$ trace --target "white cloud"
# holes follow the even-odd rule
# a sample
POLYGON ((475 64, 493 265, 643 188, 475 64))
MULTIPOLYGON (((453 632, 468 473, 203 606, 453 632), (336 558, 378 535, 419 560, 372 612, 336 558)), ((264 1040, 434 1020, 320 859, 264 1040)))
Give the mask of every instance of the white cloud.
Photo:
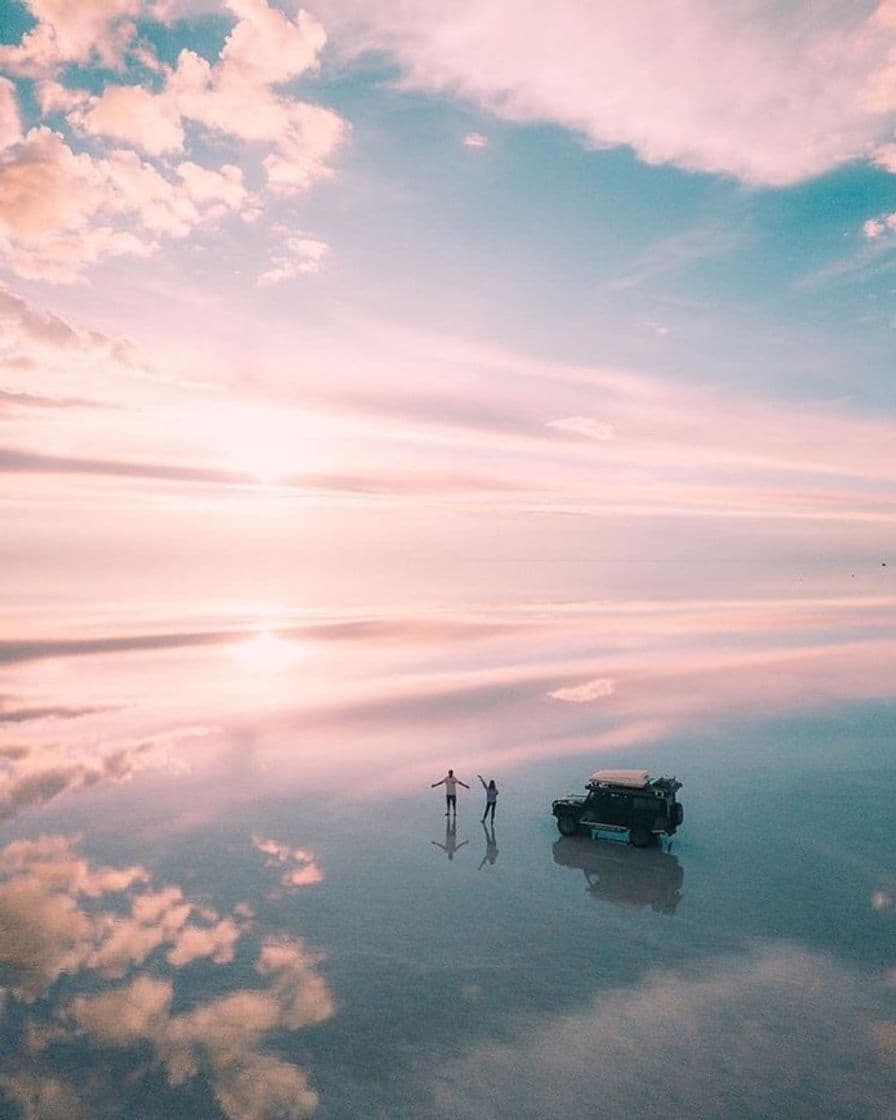
POLYGON ((108 85, 86 112, 80 111, 69 116, 69 121, 91 134, 108 137, 131 144, 155 156, 183 150, 184 132, 179 112, 171 96, 154 93, 140 86, 108 85))
POLYGON ((475 149, 482 149, 488 146, 489 142, 488 137, 478 132, 470 132, 465 135, 463 139, 463 145, 468 148, 475 149))
POLYGON ((272 254, 268 269, 259 276, 257 282, 259 286, 271 286, 304 275, 312 274, 318 271, 329 252, 329 246, 321 240, 299 235, 291 235, 285 237, 282 247, 272 254))
POLYGON ((67 88, 53 79, 44 79, 36 82, 34 87, 41 113, 44 117, 59 112, 69 113, 82 108, 90 102, 90 95, 81 90, 67 88))
POLYGON ((221 172, 208 171, 189 161, 179 165, 177 178, 171 180, 132 151, 112 150, 105 158, 72 151, 60 134, 43 127, 32 129, 13 154, 0 162, 0 251, 10 265, 22 275, 62 281, 74 279, 86 265, 113 255, 149 256, 157 250, 160 238, 184 238, 198 227, 213 226, 224 214, 237 211, 249 198, 238 173, 227 165, 221 172))
POLYGON ((613 424, 586 417, 567 417, 546 422, 545 427, 599 441, 609 441, 615 438, 616 432, 613 424))
POLYGON ((596 6, 588 0, 572 0, 547 8, 535 5, 509 7, 504 0, 465 0, 449 5, 430 0, 411 0, 398 6, 385 0, 326 0, 318 12, 344 21, 357 46, 391 50, 402 64, 408 86, 454 93, 512 121, 551 121, 577 132, 594 145, 629 145, 643 161, 729 175, 750 183, 781 186, 821 174, 849 160, 867 157, 892 133, 896 106, 896 27, 891 0, 869 15, 867 5, 768 5, 691 0, 659 5, 648 0, 613 0, 596 6))
POLYGON ((896 211, 895 212, 870 219, 864 222, 862 228, 862 232, 865 237, 872 240, 876 239, 886 234, 896 231, 896 211))
POLYGON ((104 1114, 116 1087, 104 1074, 102 1061, 80 1082, 59 1067, 59 1048, 82 1048, 86 1038, 102 1048, 137 1049, 132 1076, 137 1081, 147 1073, 146 1054, 152 1054, 151 1067, 164 1069, 171 1088, 204 1077, 223 1114, 231 1120, 263 1120, 274 1115, 294 1120, 311 1115, 318 1101, 303 1070, 266 1049, 270 1037, 323 1021, 333 1014, 333 1000, 317 968, 321 958, 294 938, 264 937, 259 946, 255 969, 257 987, 227 986, 225 995, 175 1011, 176 974, 157 975, 166 964, 178 968, 203 957, 223 966, 233 962, 235 944, 246 930, 246 907, 230 919, 185 898, 178 887, 153 888, 145 869, 94 866, 79 855, 74 837, 46 836, 34 841, 17 841, 0 848, 0 962, 11 997, 20 1002, 28 1056, 11 1052, 0 1061, 0 1087, 30 1115, 32 1101, 40 1100, 40 1117, 77 1117, 104 1114), (96 993, 96 975, 118 978, 144 965, 151 954, 167 944, 166 962, 156 959, 151 972, 137 971, 120 986, 96 993), (66 992, 53 991, 55 980, 66 974, 66 992))
POLYGON ((95 61, 105 67, 115 68, 120 65, 125 49, 135 33, 134 19, 140 10, 140 0, 78 0, 77 4, 69 0, 24 0, 37 24, 24 35, 20 44, 0 46, 0 67, 15 75, 38 76, 50 74, 66 63, 86 64, 95 61))
POLYGON ((312 885, 323 881, 323 874, 312 853, 302 848, 294 848, 272 839, 255 836, 253 840, 254 847, 267 856, 266 867, 275 868, 281 873, 281 884, 286 887, 298 887, 312 885))
MULTIPOLYGON (((87 0, 78 6, 63 0, 27 0, 38 24, 16 45, 0 47, 0 60, 14 73, 36 77, 35 94, 43 119, 62 112, 73 131, 139 150, 152 161, 119 149, 79 151, 62 133, 35 126, 23 140, 14 86, 0 78, 0 154, 0 222, 0 257, 22 276, 62 282, 76 279, 87 266, 114 255, 151 256, 165 239, 188 237, 196 228, 211 228, 228 214, 238 213, 248 222, 258 218, 266 195, 294 195, 333 175, 330 159, 347 134, 347 123, 331 109, 302 101, 281 90, 282 85, 316 69, 327 37, 322 24, 302 9, 293 17, 263 0, 224 0, 224 8, 236 19, 217 58, 212 61, 185 47, 173 69, 160 63, 148 46, 137 40, 133 19, 140 10, 139 0, 87 0), (216 168, 201 167, 188 150, 188 122, 229 139, 263 147, 254 154, 266 182, 266 192, 250 193, 233 161, 216 168), (62 85, 58 78, 64 64, 117 66, 126 59, 157 74, 154 85, 108 83, 97 95, 62 85), (185 153, 174 174, 160 159, 172 153, 185 153)), ((325 243, 304 237, 289 244, 266 274, 265 284, 318 269, 326 249, 325 243)), ((193 9, 192 4, 155 4, 142 14, 168 21, 193 9)))
POLYGON ((344 138, 348 129, 344 120, 331 110, 279 94, 272 87, 295 78, 315 68, 327 38, 322 25, 302 10, 293 22, 261 0, 230 0, 229 7, 239 18, 214 65, 190 49, 183 49, 165 87, 182 115, 212 130, 244 141, 270 143, 274 149, 262 160, 270 188, 284 194, 307 190, 316 180, 332 175, 327 162, 344 138))
POLYGON ((218 203, 232 210, 239 210, 247 199, 248 193, 243 181, 243 172, 239 167, 229 164, 223 165, 219 171, 204 168, 191 161, 184 161, 177 166, 177 172, 184 184, 187 193, 193 202, 199 205, 218 203))
POLYGON ((299 1029, 332 1016, 333 1003, 325 983, 316 972, 317 957, 307 952, 298 940, 267 940, 262 945, 256 971, 266 979, 263 988, 239 988, 217 999, 196 1005, 178 1014, 172 1014, 174 987, 171 981, 140 975, 124 987, 96 995, 78 996, 67 1006, 68 1018, 100 1045, 122 1048, 148 1044, 167 1073, 169 1084, 176 1087, 205 1071, 222 1112, 231 1120, 260 1120, 275 1116, 298 1120, 311 1115, 317 1104, 317 1096, 310 1088, 303 1070, 261 1049, 268 1033, 299 1029))
POLYGON ((774 945, 757 952, 700 962, 699 972, 651 971, 641 982, 601 993, 587 1009, 555 1017, 524 1037, 506 1042, 479 1042, 463 1059, 441 1064, 438 1071, 418 1070, 432 1098, 420 1112, 469 1120, 486 1115, 498 1120, 512 1117, 582 1115, 582 1101, 599 1101, 601 1118, 619 1120, 632 1115, 634 1093, 638 1112, 648 1116, 666 1112, 708 1120, 731 1116, 886 1116, 892 1112, 892 1072, 884 1063, 892 1059, 893 1027, 877 977, 845 967, 830 956, 774 945), (836 1040, 836 1061, 823 1060, 834 1052, 832 1040, 836 1040), (856 1027, 844 1032, 844 1020, 856 1027))
POLYGON ((279 10, 271 7, 263 0, 225 0, 226 6, 239 18, 221 50, 218 78, 220 86, 245 85, 255 87, 286 82, 315 67, 327 38, 323 26, 302 8, 293 21, 279 10))
POLYGON ((182 930, 174 946, 168 954, 166 959, 177 968, 197 959, 208 958, 217 963, 228 963, 233 960, 235 943, 242 934, 242 929, 231 919, 225 918, 210 927, 190 926, 182 930))
POLYGON ((896 144, 891 143, 878 146, 875 150, 873 162, 878 166, 887 171, 892 173, 896 173, 896 144))
POLYGON ((21 120, 14 86, 8 79, 0 77, 0 151, 5 149, 20 141, 22 137, 21 120))
POLYGON ((578 703, 587 703, 595 700, 613 695, 616 690, 615 680, 607 678, 599 678, 580 685, 560 688, 548 693, 551 698, 567 702, 578 703))

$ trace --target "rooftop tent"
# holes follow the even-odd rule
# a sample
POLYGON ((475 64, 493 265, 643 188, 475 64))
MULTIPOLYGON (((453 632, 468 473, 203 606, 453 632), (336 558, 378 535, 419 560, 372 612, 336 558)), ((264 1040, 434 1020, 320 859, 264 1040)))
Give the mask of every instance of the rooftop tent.
POLYGON ((649 778, 648 772, 644 770, 620 770, 607 769, 595 771, 588 780, 588 784, 596 784, 605 783, 636 788, 641 788, 647 785, 649 778))

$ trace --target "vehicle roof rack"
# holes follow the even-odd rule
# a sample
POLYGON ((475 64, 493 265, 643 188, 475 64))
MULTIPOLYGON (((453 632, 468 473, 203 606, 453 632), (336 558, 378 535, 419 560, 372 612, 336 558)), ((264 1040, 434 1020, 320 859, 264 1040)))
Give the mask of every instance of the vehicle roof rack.
POLYGON ((602 769, 594 772, 588 780, 587 786, 609 785, 622 786, 630 788, 643 788, 649 783, 649 772, 645 770, 602 769))

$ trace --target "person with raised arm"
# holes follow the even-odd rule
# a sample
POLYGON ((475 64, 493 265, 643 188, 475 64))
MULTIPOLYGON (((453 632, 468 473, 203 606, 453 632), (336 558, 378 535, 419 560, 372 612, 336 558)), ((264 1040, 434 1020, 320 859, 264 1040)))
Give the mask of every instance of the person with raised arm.
POLYGON ((455 777, 453 769, 449 769, 447 775, 437 782, 432 783, 432 789, 444 784, 446 788, 446 817, 453 811, 456 817, 456 785, 461 785, 467 789, 471 788, 465 782, 455 777))
POLYGON ((493 824, 494 820, 498 791, 494 779, 490 779, 487 784, 481 775, 477 775, 486 793, 486 802, 485 811, 482 818, 483 824, 490 813, 493 824))

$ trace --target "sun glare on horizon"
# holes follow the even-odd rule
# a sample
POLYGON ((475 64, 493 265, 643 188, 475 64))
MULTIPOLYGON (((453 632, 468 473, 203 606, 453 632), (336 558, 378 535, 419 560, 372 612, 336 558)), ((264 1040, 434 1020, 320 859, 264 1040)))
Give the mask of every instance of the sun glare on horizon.
POLYGON ((308 656, 307 647, 303 644, 284 638, 274 631, 258 631, 230 646, 230 655, 236 664, 246 670, 257 673, 276 673, 285 671, 308 656))

